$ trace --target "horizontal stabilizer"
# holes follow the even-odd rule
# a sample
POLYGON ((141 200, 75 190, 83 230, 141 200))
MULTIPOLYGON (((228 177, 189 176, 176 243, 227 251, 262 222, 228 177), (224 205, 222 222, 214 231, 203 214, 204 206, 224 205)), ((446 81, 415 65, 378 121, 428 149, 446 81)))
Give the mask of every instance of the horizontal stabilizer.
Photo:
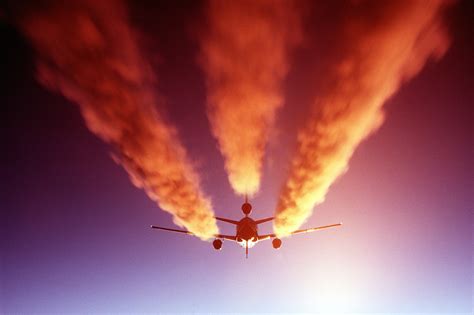
POLYGON ((261 220, 256 220, 255 222, 257 225, 263 223, 270 221, 274 219, 274 217, 268 217, 270 218, 259 219, 261 220))
POLYGON ((215 219, 221 221, 229 223, 236 225, 238 224, 238 221, 233 220, 225 218, 219 217, 215 217, 215 219))

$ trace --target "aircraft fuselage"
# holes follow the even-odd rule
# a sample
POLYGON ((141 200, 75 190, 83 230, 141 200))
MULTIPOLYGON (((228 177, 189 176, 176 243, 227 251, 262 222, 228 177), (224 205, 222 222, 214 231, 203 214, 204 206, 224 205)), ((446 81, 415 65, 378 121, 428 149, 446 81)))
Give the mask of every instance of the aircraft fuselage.
POLYGON ((238 223, 236 227, 236 239, 238 243, 245 247, 247 242, 249 247, 252 247, 258 240, 258 226, 255 220, 249 217, 243 217, 238 223))

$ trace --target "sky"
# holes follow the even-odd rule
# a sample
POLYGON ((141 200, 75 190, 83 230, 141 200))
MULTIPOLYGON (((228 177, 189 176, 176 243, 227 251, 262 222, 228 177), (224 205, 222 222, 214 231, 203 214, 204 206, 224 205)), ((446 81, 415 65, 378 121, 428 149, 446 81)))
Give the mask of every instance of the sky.
MULTIPOLYGON (((126 170, 112 158, 113 147, 104 135, 91 132, 76 101, 70 95, 48 88, 37 80, 37 52, 34 42, 19 25, 18 13, 31 8, 11 5, 1 9, 0 27, 3 43, 0 53, 1 63, 2 145, 0 314, 195 313, 238 313, 471 314, 473 309, 472 126, 472 3, 460 1, 452 4, 444 15, 450 40, 450 47, 438 61, 428 60, 416 75, 402 84, 384 104, 385 122, 355 149, 346 172, 335 180, 322 203, 317 205, 302 226, 307 227, 343 222, 340 228, 284 238, 281 250, 274 250, 269 242, 261 242, 251 249, 248 260, 241 246, 225 241, 222 251, 215 251, 210 243, 195 237, 157 231, 148 227, 153 224, 174 228, 172 204, 165 212, 149 196, 163 196, 160 190, 147 194, 130 181, 130 168, 126 170)), ((140 1, 125 4, 130 25, 138 30, 140 56, 146 59, 157 78, 151 80, 152 90, 159 92, 160 109, 178 132, 172 143, 180 142, 200 179, 199 188, 211 201, 215 215, 240 219, 243 198, 228 177, 231 170, 214 120, 208 118, 209 73, 200 51, 206 3, 197 1, 160 2, 140 1)), ((332 2, 306 6, 300 31, 305 35, 288 45, 276 46, 287 59, 287 69, 280 72, 281 82, 275 93, 283 98, 270 125, 258 192, 251 199, 255 219, 274 215, 297 147, 296 134, 307 118, 314 95, 324 94, 325 69, 342 47, 335 36, 347 15, 347 2, 332 2)), ((220 232, 231 234, 234 227, 218 222, 220 232)), ((265 223, 260 233, 272 233, 272 223, 265 223)), ((363 20, 370 20, 372 14, 356 11, 363 20)), ((244 129, 252 121, 238 121, 244 129)), ((200 225, 189 225, 190 229, 200 230, 200 225)), ((188 217, 181 217, 186 227, 188 217)))

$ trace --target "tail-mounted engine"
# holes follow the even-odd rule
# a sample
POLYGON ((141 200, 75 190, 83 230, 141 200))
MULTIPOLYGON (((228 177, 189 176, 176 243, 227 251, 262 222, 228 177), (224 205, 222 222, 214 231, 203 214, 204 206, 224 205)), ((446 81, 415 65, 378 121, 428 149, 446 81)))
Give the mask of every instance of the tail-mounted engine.
POLYGON ((242 203, 241 209, 245 216, 249 216, 251 214, 252 208, 251 204, 248 201, 248 197, 249 196, 245 195, 245 201, 243 205, 242 203))
POLYGON ((243 213, 244 213, 245 216, 247 216, 251 214, 252 208, 251 204, 247 202, 245 202, 242 206, 241 208, 243 213))

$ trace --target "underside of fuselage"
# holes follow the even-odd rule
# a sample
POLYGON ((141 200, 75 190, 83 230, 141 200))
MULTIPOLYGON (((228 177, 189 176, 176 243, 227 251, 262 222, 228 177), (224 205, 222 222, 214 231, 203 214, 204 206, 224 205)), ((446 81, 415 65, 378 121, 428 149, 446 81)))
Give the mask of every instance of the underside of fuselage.
POLYGON ((258 240, 258 226, 256 222, 252 219, 250 217, 246 216, 237 223, 236 230, 236 239, 239 244, 244 247, 249 247, 249 248, 254 246, 258 240))

